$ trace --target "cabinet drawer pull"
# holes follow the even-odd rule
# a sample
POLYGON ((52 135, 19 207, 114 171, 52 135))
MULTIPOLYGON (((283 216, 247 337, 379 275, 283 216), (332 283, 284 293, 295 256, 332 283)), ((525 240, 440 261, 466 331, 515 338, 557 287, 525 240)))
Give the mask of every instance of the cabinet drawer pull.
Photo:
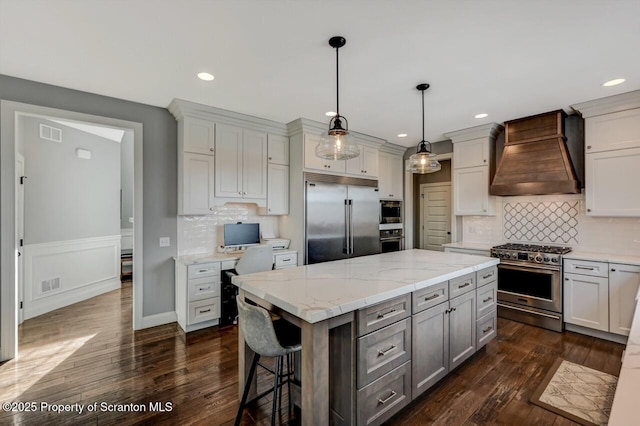
POLYGON ((397 348, 398 347, 394 344, 393 343, 390 347, 384 350, 379 350, 378 352, 378 356, 384 356, 388 353, 397 348))
POLYGON ((463 284, 458 286, 458 289, 461 289, 469 286, 470 285, 472 284, 469 282, 467 282, 463 284))
POLYGON ((428 301, 433 300, 441 296, 437 293, 430 296, 426 297, 425 297, 424 301, 428 301))
POLYGON ((211 308, 209 308, 205 310, 199 310, 200 315, 201 314, 206 313, 211 311, 211 308))
POLYGON ((483 334, 484 334, 492 330, 494 328, 491 326, 490 326, 486 327, 486 328, 482 330, 483 334))
POLYGON ((482 279, 486 279, 493 276, 494 275, 492 271, 491 273, 490 273, 486 275, 482 276, 482 279))
POLYGON ((201 291, 210 290, 211 288, 211 286, 206 286, 208 287, 199 287, 199 291, 201 291))
POLYGON ((592 267, 587 267, 579 266, 575 266, 575 269, 590 270, 592 271, 596 268, 592 267))
POLYGON ((486 303, 494 299, 493 298, 491 295, 490 297, 489 297, 485 299, 483 299, 482 303, 486 303))
POLYGON ((292 260, 291 258, 286 258, 281 260, 283 261, 281 262, 288 262, 292 260))
POLYGON ((611 271, 611 272, 615 272, 617 270, 612 268, 611 271))
POLYGON ((391 309, 391 310, 383 314, 384 313, 378 313, 377 318, 380 319, 384 318, 388 315, 392 314, 397 311, 395 310, 397 309, 391 309))
POLYGON ((209 269, 202 269, 198 271, 200 273, 204 273, 209 271, 209 269))
POLYGON ((398 394, 394 391, 391 391, 391 393, 387 398, 383 399, 378 399, 379 404, 385 404, 397 395, 398 394))
POLYGON ((458 309, 456 307, 452 307, 451 310, 451 311, 455 311, 458 309))
POLYGON ((568 281, 571 280, 567 277, 563 278, 566 280, 564 281, 568 281))

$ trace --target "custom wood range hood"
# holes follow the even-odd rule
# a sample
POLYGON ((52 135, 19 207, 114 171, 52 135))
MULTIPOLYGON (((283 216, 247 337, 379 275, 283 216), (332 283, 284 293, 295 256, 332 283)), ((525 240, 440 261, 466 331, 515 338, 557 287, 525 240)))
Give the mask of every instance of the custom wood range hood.
POLYGON ((505 147, 490 188, 490 194, 502 196, 560 194, 569 194, 580 193, 581 186, 572 163, 566 144, 566 138, 564 132, 564 121, 566 114, 561 110, 505 122, 505 147))

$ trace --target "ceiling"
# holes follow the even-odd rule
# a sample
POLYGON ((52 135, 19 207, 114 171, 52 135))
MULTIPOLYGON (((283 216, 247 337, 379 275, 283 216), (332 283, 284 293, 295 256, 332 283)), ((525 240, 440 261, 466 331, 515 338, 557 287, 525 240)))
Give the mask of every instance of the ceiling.
POLYGON ((127 0, 0 0, 0 73, 162 107, 178 98, 287 123, 299 117, 328 122, 325 111, 335 110, 335 52, 328 44, 329 37, 342 34, 348 42, 340 51, 340 112, 348 118, 351 129, 385 139, 398 145, 415 146, 421 138, 421 100, 415 85, 426 81, 432 85, 425 95, 427 141, 443 140, 443 133, 492 122, 499 122, 562 108, 568 109, 571 104, 640 89, 640 23, 640 0, 541 0, 533 2, 506 0, 402 0, 299 1, 287 0, 127 0), (622 76, 627 81, 619 86, 601 87, 601 83, 622 76), (215 80, 207 83, 195 77, 202 70, 214 74, 215 80), (477 113, 489 113, 485 119, 473 119, 477 113), (397 133, 408 133, 408 138, 398 138, 397 133))

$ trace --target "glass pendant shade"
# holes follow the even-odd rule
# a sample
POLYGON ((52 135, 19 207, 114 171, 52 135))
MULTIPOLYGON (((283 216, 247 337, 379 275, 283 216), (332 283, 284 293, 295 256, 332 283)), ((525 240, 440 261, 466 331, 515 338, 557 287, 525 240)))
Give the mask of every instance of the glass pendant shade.
POLYGON ((409 172, 419 174, 433 173, 441 170, 441 165, 437 160, 436 155, 431 152, 431 144, 424 140, 424 91, 431 86, 428 84, 424 83, 417 86, 416 88, 422 92, 422 140, 418 145, 416 153, 411 155, 406 169, 409 172))
POLYGON ((338 50, 345 45, 346 41, 342 36, 334 36, 329 41, 329 45, 336 49, 336 114, 330 119, 328 132, 322 136, 320 143, 316 146, 315 151, 316 156, 328 160, 347 160, 359 156, 360 152, 359 147, 355 144, 348 130, 348 122, 346 118, 339 113, 339 99, 338 50), (343 128, 343 121, 346 123, 343 128))

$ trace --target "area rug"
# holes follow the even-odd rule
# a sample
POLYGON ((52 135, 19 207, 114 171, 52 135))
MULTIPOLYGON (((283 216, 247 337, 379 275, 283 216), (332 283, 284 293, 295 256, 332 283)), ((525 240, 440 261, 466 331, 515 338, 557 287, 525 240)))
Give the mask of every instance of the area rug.
POLYGON ((532 403, 585 426, 606 425, 609 417, 618 378, 609 374, 558 358, 545 378, 530 399, 532 403))

